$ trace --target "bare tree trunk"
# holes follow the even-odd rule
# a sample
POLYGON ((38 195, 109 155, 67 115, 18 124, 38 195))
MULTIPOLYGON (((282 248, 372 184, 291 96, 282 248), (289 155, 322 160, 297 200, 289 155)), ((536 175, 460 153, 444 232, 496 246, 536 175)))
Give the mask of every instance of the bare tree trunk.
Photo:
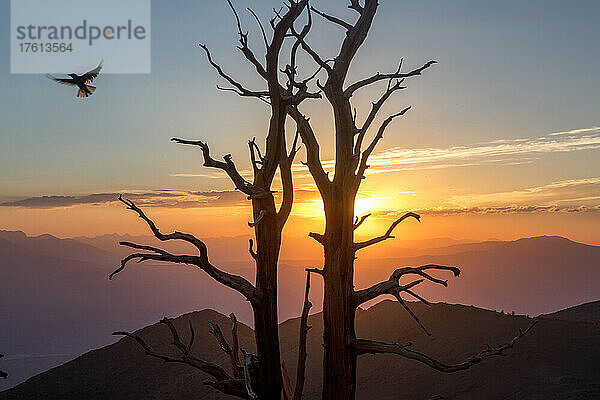
POLYGON ((353 399, 355 391, 356 356, 353 344, 356 337, 354 324, 355 308, 352 301, 354 265, 352 228, 354 211, 354 195, 343 185, 332 185, 331 198, 326 209, 327 219, 324 248, 324 300, 323 307, 324 329, 324 361, 323 392, 322 396, 323 400, 344 399, 353 399))
POLYGON ((274 200, 272 194, 266 199, 257 200, 253 202, 255 213, 255 220, 259 218, 259 214, 263 209, 263 216, 260 222, 256 227, 257 250, 256 259, 256 287, 258 294, 258 307, 254 307, 255 338, 257 346, 258 362, 258 381, 256 386, 259 399, 281 399, 281 389, 282 385, 280 353, 279 348, 277 298, 277 264, 281 241, 281 232, 278 226, 274 200))

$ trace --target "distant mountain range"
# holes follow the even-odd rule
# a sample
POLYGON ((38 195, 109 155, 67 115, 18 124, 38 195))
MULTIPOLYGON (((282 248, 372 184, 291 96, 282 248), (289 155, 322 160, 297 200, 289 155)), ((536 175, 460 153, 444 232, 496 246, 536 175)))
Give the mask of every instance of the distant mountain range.
MULTIPOLYGON (((486 400, 506 399, 535 400, 600 399, 600 373, 596 365, 600 356, 600 328, 598 324, 540 317, 540 322, 503 357, 488 359, 466 371, 444 374, 416 362, 393 355, 368 355, 359 357, 357 388, 357 398, 421 400, 425 399, 486 400)), ((67 363, 36 376, 10 390, 0 393, 0 400, 27 399, 63 400, 138 399, 190 400, 199 398, 230 399, 202 384, 209 377, 189 366, 164 363, 147 356, 131 338, 123 338, 116 343, 87 353, 67 363)), ((360 337, 403 343, 412 342, 411 348, 424 352, 446 363, 459 362, 483 349, 488 344, 497 345, 508 342, 518 330, 526 328, 532 322, 528 317, 504 314, 473 307, 440 303, 429 306, 411 303, 411 307, 432 333, 431 337, 426 336, 396 302, 384 301, 357 314, 357 332, 360 337)), ((216 322, 224 328, 230 324, 228 317, 211 310, 204 310, 183 315, 174 321, 186 341, 188 336, 187 322, 192 321, 196 332, 194 354, 227 368, 228 361, 209 332, 208 321, 216 322)), ((307 379, 304 393, 306 399, 320 399, 322 324, 320 313, 310 316, 309 324, 313 326, 308 337, 307 379)), ((291 377, 295 376, 296 357, 299 323, 297 318, 280 324, 282 355, 291 377)), ((162 324, 154 324, 136 332, 160 352, 174 352, 168 331, 162 324)), ((242 323, 239 328, 240 343, 243 348, 253 351, 252 329, 242 323)), ((587 312, 597 314, 600 309, 600 301, 586 307, 587 312)), ((558 315, 570 315, 574 308, 561 311, 558 315)), ((223 329, 226 336, 230 340, 228 329, 223 329)))
MULTIPOLYGON (((153 238, 110 235, 94 238, 61 239, 50 235, 30 237, 21 232, 0 231, 0 266, 3 288, 0 292, 0 352, 7 356, 0 360, 0 368, 11 372, 8 380, 0 380, 0 390, 9 388, 35 374, 74 358, 86 351, 112 343, 115 339, 109 334, 116 329, 132 330, 158 320, 165 315, 173 316, 200 309, 210 308, 226 314, 234 311, 242 322, 251 323, 251 309, 240 295, 215 283, 202 272, 191 267, 153 264, 132 264, 112 281, 107 279, 127 251, 117 246, 118 240, 133 240, 149 244, 157 244, 153 238)), ((415 247, 401 257, 383 258, 369 250, 358 254, 356 269, 356 287, 361 288, 388 277, 395 268, 405 265, 418 265, 432 262, 460 266, 463 272, 459 278, 448 276, 449 288, 424 283, 418 292, 432 300, 479 306, 494 310, 532 315, 547 314, 572 305, 600 299, 600 247, 577 243, 564 238, 543 236, 512 241, 494 241, 466 243, 443 239, 410 244, 415 247)), ((319 266, 320 260, 294 260, 281 261, 280 272, 280 319, 285 320, 299 315, 302 303, 302 284, 305 266, 319 266)), ((247 237, 207 239, 212 260, 225 269, 253 280, 253 267, 247 254, 247 237), (225 261, 233 253, 237 259, 245 256, 247 261, 225 261)), ((322 288, 314 284, 312 290, 314 312, 320 311, 322 288)), ((175 252, 187 252, 185 245, 168 244, 167 248, 175 252)))

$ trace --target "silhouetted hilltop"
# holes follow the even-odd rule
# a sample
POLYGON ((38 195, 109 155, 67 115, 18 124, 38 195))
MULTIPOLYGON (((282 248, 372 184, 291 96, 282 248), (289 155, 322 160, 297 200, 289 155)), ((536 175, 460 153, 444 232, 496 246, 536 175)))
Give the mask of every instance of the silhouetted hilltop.
MULTIPOLYGON (((595 366, 600 356, 600 326, 547 319, 543 320, 504 357, 489 358, 470 370, 447 374, 436 372, 416 362, 393 355, 367 355, 359 357, 357 398, 424 400, 437 396, 457 400, 476 399, 591 399, 600 397, 600 374, 595 366)), ((183 400, 200 398, 219 399, 228 398, 203 385, 208 376, 190 367, 164 363, 149 357, 129 338, 123 338, 116 343, 87 353, 77 359, 39 375, 10 390, 0 393, 0 399, 130 399, 134 398, 183 400)), ((415 312, 432 333, 431 337, 426 336, 396 302, 384 301, 366 310, 360 310, 357 316, 357 332, 360 337, 403 343, 412 342, 412 348, 429 354, 446 363, 459 362, 483 349, 487 344, 496 345, 510 341, 519 329, 525 329, 531 321, 528 317, 503 314, 474 307, 438 303, 428 307, 422 304, 409 303, 415 312)), ((186 339, 188 334, 187 321, 192 320, 197 334, 195 349, 197 355, 226 366, 228 361, 208 331, 208 320, 219 323, 228 338, 229 318, 213 311, 205 310, 184 315, 174 320, 186 339)), ((322 327, 320 313, 310 316, 308 372, 305 394, 307 399, 318 399, 320 394, 322 327)), ((295 376, 298 329, 298 318, 281 323, 282 354, 291 377, 295 376)), ((138 331, 148 342, 163 350, 171 348, 167 327, 155 324, 138 331)), ((253 338, 250 328, 240 323, 241 346, 250 350, 253 338)))
POLYGON ((2 254, 23 252, 28 253, 34 252, 35 254, 70 260, 100 262, 115 259, 115 254, 92 245, 73 239, 66 238, 62 239, 49 234, 45 234, 37 236, 27 236, 23 231, 4 231, 0 230, 0 239, 3 240, 2 254))
POLYGON ((580 322, 586 322, 600 324, 600 301, 594 301, 567 308, 553 313, 540 315, 540 317, 567 321, 580 322))

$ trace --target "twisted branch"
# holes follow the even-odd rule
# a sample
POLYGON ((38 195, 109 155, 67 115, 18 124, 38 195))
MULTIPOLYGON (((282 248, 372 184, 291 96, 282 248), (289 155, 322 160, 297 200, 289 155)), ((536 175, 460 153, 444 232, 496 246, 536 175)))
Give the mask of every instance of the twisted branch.
POLYGON ((199 140, 188 140, 173 137, 171 141, 181 144, 200 146, 202 152, 204 161, 203 166, 220 169, 227 173, 227 174, 234 184, 235 188, 248 195, 254 195, 261 191, 243 178, 237 170, 231 158, 230 154, 223 156, 224 162, 216 160, 211 157, 209 147, 206 143, 199 140))
POLYGON ((358 135, 357 139, 355 143, 354 152, 355 154, 359 154, 361 149, 362 143, 367 132, 372 123, 376 117, 379 111, 384 104, 390 97, 393 93, 399 90, 405 89, 407 87, 402 85, 405 79, 402 79, 397 81, 394 85, 389 85, 386 91, 376 102, 372 103, 372 107, 370 112, 367 117, 360 129, 358 129, 358 135))
POLYGON ((421 73, 432 65, 437 63, 437 61, 433 60, 426 63, 422 66, 409 72, 403 73, 399 72, 391 73, 386 74, 378 73, 368 78, 366 78, 348 86, 344 91, 344 96, 349 99, 358 89, 379 81, 389 79, 400 79, 415 76, 421 75, 421 73))
POLYGON ((359 218, 358 215, 355 219, 355 222, 353 226, 353 229, 356 230, 370 215, 371 217, 371 213, 368 213, 359 218))
MULTIPOLYGON (((199 44, 200 47, 205 51, 208 61, 211 65, 217 72, 217 73, 234 87, 239 95, 245 97, 265 98, 269 97, 269 91, 253 91, 246 88, 240 83, 224 72, 220 65, 216 63, 213 59, 209 49, 205 44, 199 44)), ((259 68, 257 65, 257 71, 259 68)), ((259 70, 259 75, 261 72, 259 70)), ((256 61, 259 65, 258 61, 256 61)))
POLYGON ((320 11, 313 7, 310 7, 311 10, 322 17, 331 22, 341 26, 347 30, 349 30, 353 28, 354 27, 350 24, 334 16, 332 16, 320 11))
POLYGON ((199 256, 185 255, 174 255, 164 250, 149 246, 140 245, 128 242, 120 242, 121 245, 137 249, 146 250, 150 253, 134 253, 124 258, 121 262, 121 266, 109 275, 109 279, 123 270, 129 261, 136 259, 140 262, 151 260, 193 265, 197 266, 218 282, 237 291, 246 297, 246 299, 254 304, 257 300, 257 296, 255 287, 243 277, 225 272, 211 264, 208 258, 207 247, 203 242, 192 235, 179 232, 175 232, 170 234, 162 234, 151 219, 148 218, 142 210, 133 203, 133 201, 124 199, 120 195, 119 200, 128 206, 126 207, 136 212, 148 225, 152 231, 155 237, 162 241, 173 240, 183 240, 194 245, 199 251, 199 256))
POLYGON ((407 345, 401 345, 397 343, 389 343, 363 339, 357 339, 355 343, 356 349, 358 355, 367 354, 396 354, 406 358, 418 361, 438 371, 449 373, 467 369, 479 363, 485 359, 494 356, 505 356, 504 351, 511 349, 522 338, 536 325, 538 321, 533 321, 529 327, 524 331, 520 330, 518 334, 508 343, 495 347, 488 346, 479 353, 458 364, 445 364, 429 356, 414 350, 410 350, 407 345))
MULTIPOLYGON (((396 118, 405 114, 409 109, 410 111, 411 105, 399 112, 391 115, 383 121, 379 128, 377 133, 373 139, 370 144, 362 153, 360 160, 360 162, 356 176, 355 190, 358 190, 361 181, 364 177, 364 173, 368 167, 367 162, 369 157, 372 153, 378 143, 383 137, 383 135, 388 125, 396 118)), ((355 157, 359 156, 355 153, 355 157)))
POLYGON ((181 355, 177 357, 155 351, 140 336, 133 333, 122 331, 113 332, 113 335, 120 335, 129 337, 133 339, 142 347, 146 354, 169 363, 180 363, 189 365, 212 376, 215 380, 204 383, 218 389, 224 393, 236 396, 240 398, 246 399, 250 398, 245 388, 245 383, 243 379, 234 379, 223 369, 217 365, 199 358, 193 354, 191 349, 195 334, 190 320, 190 324, 191 337, 188 345, 183 343, 176 329, 171 321, 165 317, 159 323, 166 325, 170 332, 173 339, 172 343, 179 351, 181 355))
MULTIPOLYGON (((354 244, 354 251, 356 251, 363 248, 383 241, 388 239, 395 238, 391 235, 396 226, 404 220, 410 217, 415 219, 420 222, 420 216, 417 214, 412 212, 408 212, 393 222, 386 232, 382 235, 363 242, 358 242, 354 244)), ((369 214, 363 217, 354 227, 357 227, 367 218, 369 214)))
POLYGON ((389 279, 371 286, 371 287, 354 292, 354 302, 357 307, 365 302, 372 300, 384 294, 393 294, 399 291, 406 291, 412 287, 400 286, 399 281, 403 276, 411 274, 420 276, 425 279, 437 284, 447 287, 447 281, 436 278, 424 271, 430 270, 451 271, 457 278, 460 274, 460 269, 453 266, 447 266, 432 264, 428 264, 418 267, 405 267, 396 269, 391 275, 389 279))

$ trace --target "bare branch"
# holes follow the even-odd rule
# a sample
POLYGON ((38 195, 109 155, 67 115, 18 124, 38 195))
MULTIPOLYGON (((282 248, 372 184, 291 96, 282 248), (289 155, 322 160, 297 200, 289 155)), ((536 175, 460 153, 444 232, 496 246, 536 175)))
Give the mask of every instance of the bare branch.
POLYGON ((311 232, 307 235, 312 238, 318 242, 323 245, 325 244, 325 239, 324 235, 318 233, 312 232, 311 232))
POLYGON ((182 354, 178 357, 168 354, 160 353, 151 348, 140 336, 133 333, 120 331, 112 334, 130 337, 135 340, 145 352, 149 356, 171 363, 180 363, 189 365, 212 376, 217 382, 205 382, 209 385, 218 389, 224 393, 247 399, 249 398, 245 388, 243 379, 234 379, 224 370, 219 366, 213 363, 200 359, 192 353, 191 346, 193 342, 193 329, 190 321, 190 327, 192 334, 189 346, 182 342, 177 330, 169 319, 165 317, 160 322, 168 327, 173 339, 173 344, 178 350, 182 354))
POLYGON ((322 269, 314 268, 307 268, 304 270, 310 273, 315 273, 319 275, 324 276, 324 271, 322 269))
MULTIPOLYGON (((153 221, 149 219, 141 209, 135 205, 133 201, 125 199, 120 194, 118 200, 127 206, 127 208, 137 213, 139 217, 145 221, 151 230, 155 237, 162 241, 175 240, 183 240, 195 246, 199 250, 200 254, 206 256, 207 250, 206 246, 203 242, 192 235, 179 232, 174 232, 166 235, 161 233, 153 221)), ((153 251, 157 250, 151 249, 153 251)))
POLYGON ((189 140, 177 138, 172 138, 171 141, 182 144, 193 145, 200 147, 203 155, 204 161, 203 165, 206 167, 216 168, 225 171, 234 184, 237 189, 248 195, 255 195, 264 191, 257 188, 252 184, 244 179, 237 170, 231 158, 230 154, 223 156, 224 162, 216 160, 211 157, 209 147, 206 143, 199 140, 189 140))
MULTIPOLYGON (((237 328, 237 320, 235 314, 231 312, 230 317, 232 324, 231 328, 232 340, 232 356, 233 362, 237 365, 241 365, 239 354, 239 342, 237 328)), ((239 376, 235 373, 238 371, 234 371, 234 375, 239 378, 243 377, 243 369, 239 375, 239 376)))
POLYGON ((358 216, 356 217, 355 222, 353 228, 355 231, 370 215, 371 217, 371 213, 370 213, 363 215, 359 220, 358 216))
POLYGON ((460 269, 453 266, 445 266, 433 264, 428 264, 418 267, 405 267, 396 269, 391 275, 388 280, 375 284, 368 288, 356 291, 354 294, 354 300, 356 306, 385 294, 393 294, 399 291, 405 291, 412 288, 411 284, 404 286, 399 286, 399 281, 403 276, 408 274, 417 275, 434 283, 446 286, 448 281, 437 279, 424 271, 430 270, 451 271, 457 278, 460 274, 460 269))
POLYGON ((254 251, 253 246, 253 240, 251 237, 249 240, 249 252, 253 259, 256 260, 257 260, 257 253, 254 251))
POLYGON ((344 91, 344 96, 347 98, 351 98, 355 91, 363 87, 382 80, 391 79, 400 79, 414 76, 421 75, 421 73, 432 65, 437 63, 437 61, 433 60, 426 63, 422 66, 409 72, 403 73, 400 72, 384 74, 378 73, 368 78, 366 78, 348 86, 344 91))
POLYGON ((388 239, 395 238, 391 235, 396 226, 404 220, 410 217, 415 219, 420 222, 420 216, 417 214, 412 212, 408 212, 393 222, 385 233, 382 235, 366 241, 360 242, 354 244, 354 250, 356 251, 363 248, 383 241, 388 239))
POLYGON ((331 22, 339 25, 348 30, 352 29, 353 27, 354 26, 336 17, 332 16, 320 11, 313 7, 309 8, 317 14, 331 22))
POLYGON ((253 370, 257 361, 257 357, 251 354, 244 353, 244 377, 246 392, 251 399, 258 399, 257 394, 253 390, 253 370))
POLYGON ((422 302, 428 306, 431 306, 431 303, 427 300, 416 293, 409 289, 406 289, 403 291, 412 296, 418 300, 422 302))
POLYGON ((309 55, 320 68, 325 69, 328 73, 332 73, 333 71, 332 67, 328 65, 327 61, 323 60, 319 54, 309 46, 305 39, 298 33, 292 30, 292 35, 296 37, 301 45, 303 50, 309 55))
POLYGON ((252 9, 248 7, 247 9, 252 15, 255 19, 260 29, 263 39, 264 44, 266 49, 268 49, 269 46, 265 30, 262 23, 259 18, 256 14, 252 9))
POLYGON ((388 343, 363 339, 356 339, 356 350, 358 355, 365 354, 396 354, 406 358, 418 361, 438 371, 449 373, 467 369, 492 356, 505 356, 504 351, 511 349, 522 338, 538 323, 535 320, 526 330, 522 331, 509 342, 497 347, 488 347, 479 353, 458 364, 445 364, 425 354, 412 350, 408 349, 406 345, 402 345, 395 343, 388 343))
POLYGON ((360 164, 357 171, 355 188, 357 191, 361 181, 364 177, 364 173, 368 167, 367 162, 369 157, 372 153, 378 143, 383 137, 384 132, 387 127, 395 118, 404 115, 409 109, 410 111, 411 105, 399 112, 391 115, 383 121, 379 128, 377 133, 373 139, 370 144, 362 153, 360 160, 360 164))
POLYGON ((308 119, 299 111, 297 107, 289 106, 288 105, 287 110, 288 113, 296 123, 301 138, 306 150, 307 156, 306 164, 319 190, 322 195, 327 195, 329 185, 331 182, 328 177, 322 166, 319 153, 320 151, 317 139, 308 119))
POLYGON ((351 3, 348 7, 348 8, 353 9, 359 13, 360 15, 363 11, 363 7, 360 5, 359 0, 350 0, 350 4, 351 3))
POLYGON ((140 262, 151 260, 193 265, 197 266, 218 282, 237 291, 246 297, 246 299, 254 303, 257 301, 256 289, 252 284, 243 277, 225 272, 214 266, 209 262, 206 244, 192 235, 179 232, 175 232, 170 234, 162 234, 151 219, 147 217, 143 211, 132 202, 134 201, 123 199, 120 195, 119 200, 127 205, 128 209, 135 211, 148 225, 152 231, 155 237, 162 241, 175 240, 183 240, 194 245, 199 251, 199 256, 183 255, 174 255, 164 250, 149 246, 138 245, 130 242, 121 242, 121 245, 138 249, 147 250, 152 253, 135 253, 128 256, 121 261, 120 267, 109 275, 109 279, 124 269, 127 263, 132 260, 136 259, 140 262))
MULTIPOLYGON (((248 61, 254 65, 259 75, 265 79, 267 78, 267 74, 263 66, 257 59, 254 54, 248 46, 247 34, 242 31, 240 20, 238 14, 230 0, 227 0, 236 20, 239 37, 240 46, 238 47, 248 61)), ((255 16, 260 27, 263 32, 263 37, 268 50, 268 45, 266 42, 266 36, 263 29, 259 19, 255 16)), ((254 14, 252 10, 249 9, 250 12, 254 14)))
POLYGON ((260 98, 269 97, 269 91, 253 91, 246 88, 240 83, 224 72, 220 65, 215 62, 212 58, 210 51, 207 46, 203 44, 198 44, 205 52, 208 60, 211 65, 216 70, 218 74, 238 90, 238 94, 242 96, 249 97, 255 97, 260 98))
POLYGON ((300 320, 300 330, 299 339, 298 358, 296 384, 293 397, 293 400, 301 400, 305 380, 305 376, 307 352, 307 335, 312 326, 308 326, 308 315, 313 303, 309 302, 310 280, 310 273, 308 270, 307 272, 304 301, 303 307, 300 320))
POLYGON ((209 331, 215 338, 219 344, 221 350, 229 356, 233 373, 236 378, 243 378, 243 368, 239 361, 239 355, 235 354, 233 350, 223 335, 219 325, 209 321, 210 326, 209 331))
POLYGON ((294 192, 292 170, 293 161, 299 149, 297 146, 299 135, 299 131, 297 130, 289 153, 288 155, 284 137, 282 144, 281 160, 279 166, 283 193, 281 205, 277 213, 277 219, 280 230, 282 229, 290 214, 293 206, 294 192))
POLYGON ((376 117, 379 111, 383 105, 395 91, 407 88, 402 86, 403 80, 400 80, 395 84, 389 87, 379 100, 374 103, 372 103, 372 107, 370 112, 360 129, 358 129, 358 135, 357 139, 355 143, 354 152, 355 154, 359 154, 361 150, 362 142, 370 126, 376 117))
MULTIPOLYGON (((431 334, 425 327, 421 322, 414 312, 410 309, 406 303, 405 303, 400 294, 399 290, 393 293, 394 296, 397 300, 409 314, 417 323, 429 337, 431 334)), ((417 282, 421 282, 424 280, 420 280, 418 281, 414 281, 417 282)))
POLYGON ((327 84, 333 84, 338 92, 342 91, 342 86, 346 78, 351 62, 366 38, 378 6, 378 1, 365 1, 364 7, 360 6, 359 1, 352 1, 350 7, 361 13, 357 21, 347 32, 335 61, 333 68, 333 74, 331 74, 327 84))

